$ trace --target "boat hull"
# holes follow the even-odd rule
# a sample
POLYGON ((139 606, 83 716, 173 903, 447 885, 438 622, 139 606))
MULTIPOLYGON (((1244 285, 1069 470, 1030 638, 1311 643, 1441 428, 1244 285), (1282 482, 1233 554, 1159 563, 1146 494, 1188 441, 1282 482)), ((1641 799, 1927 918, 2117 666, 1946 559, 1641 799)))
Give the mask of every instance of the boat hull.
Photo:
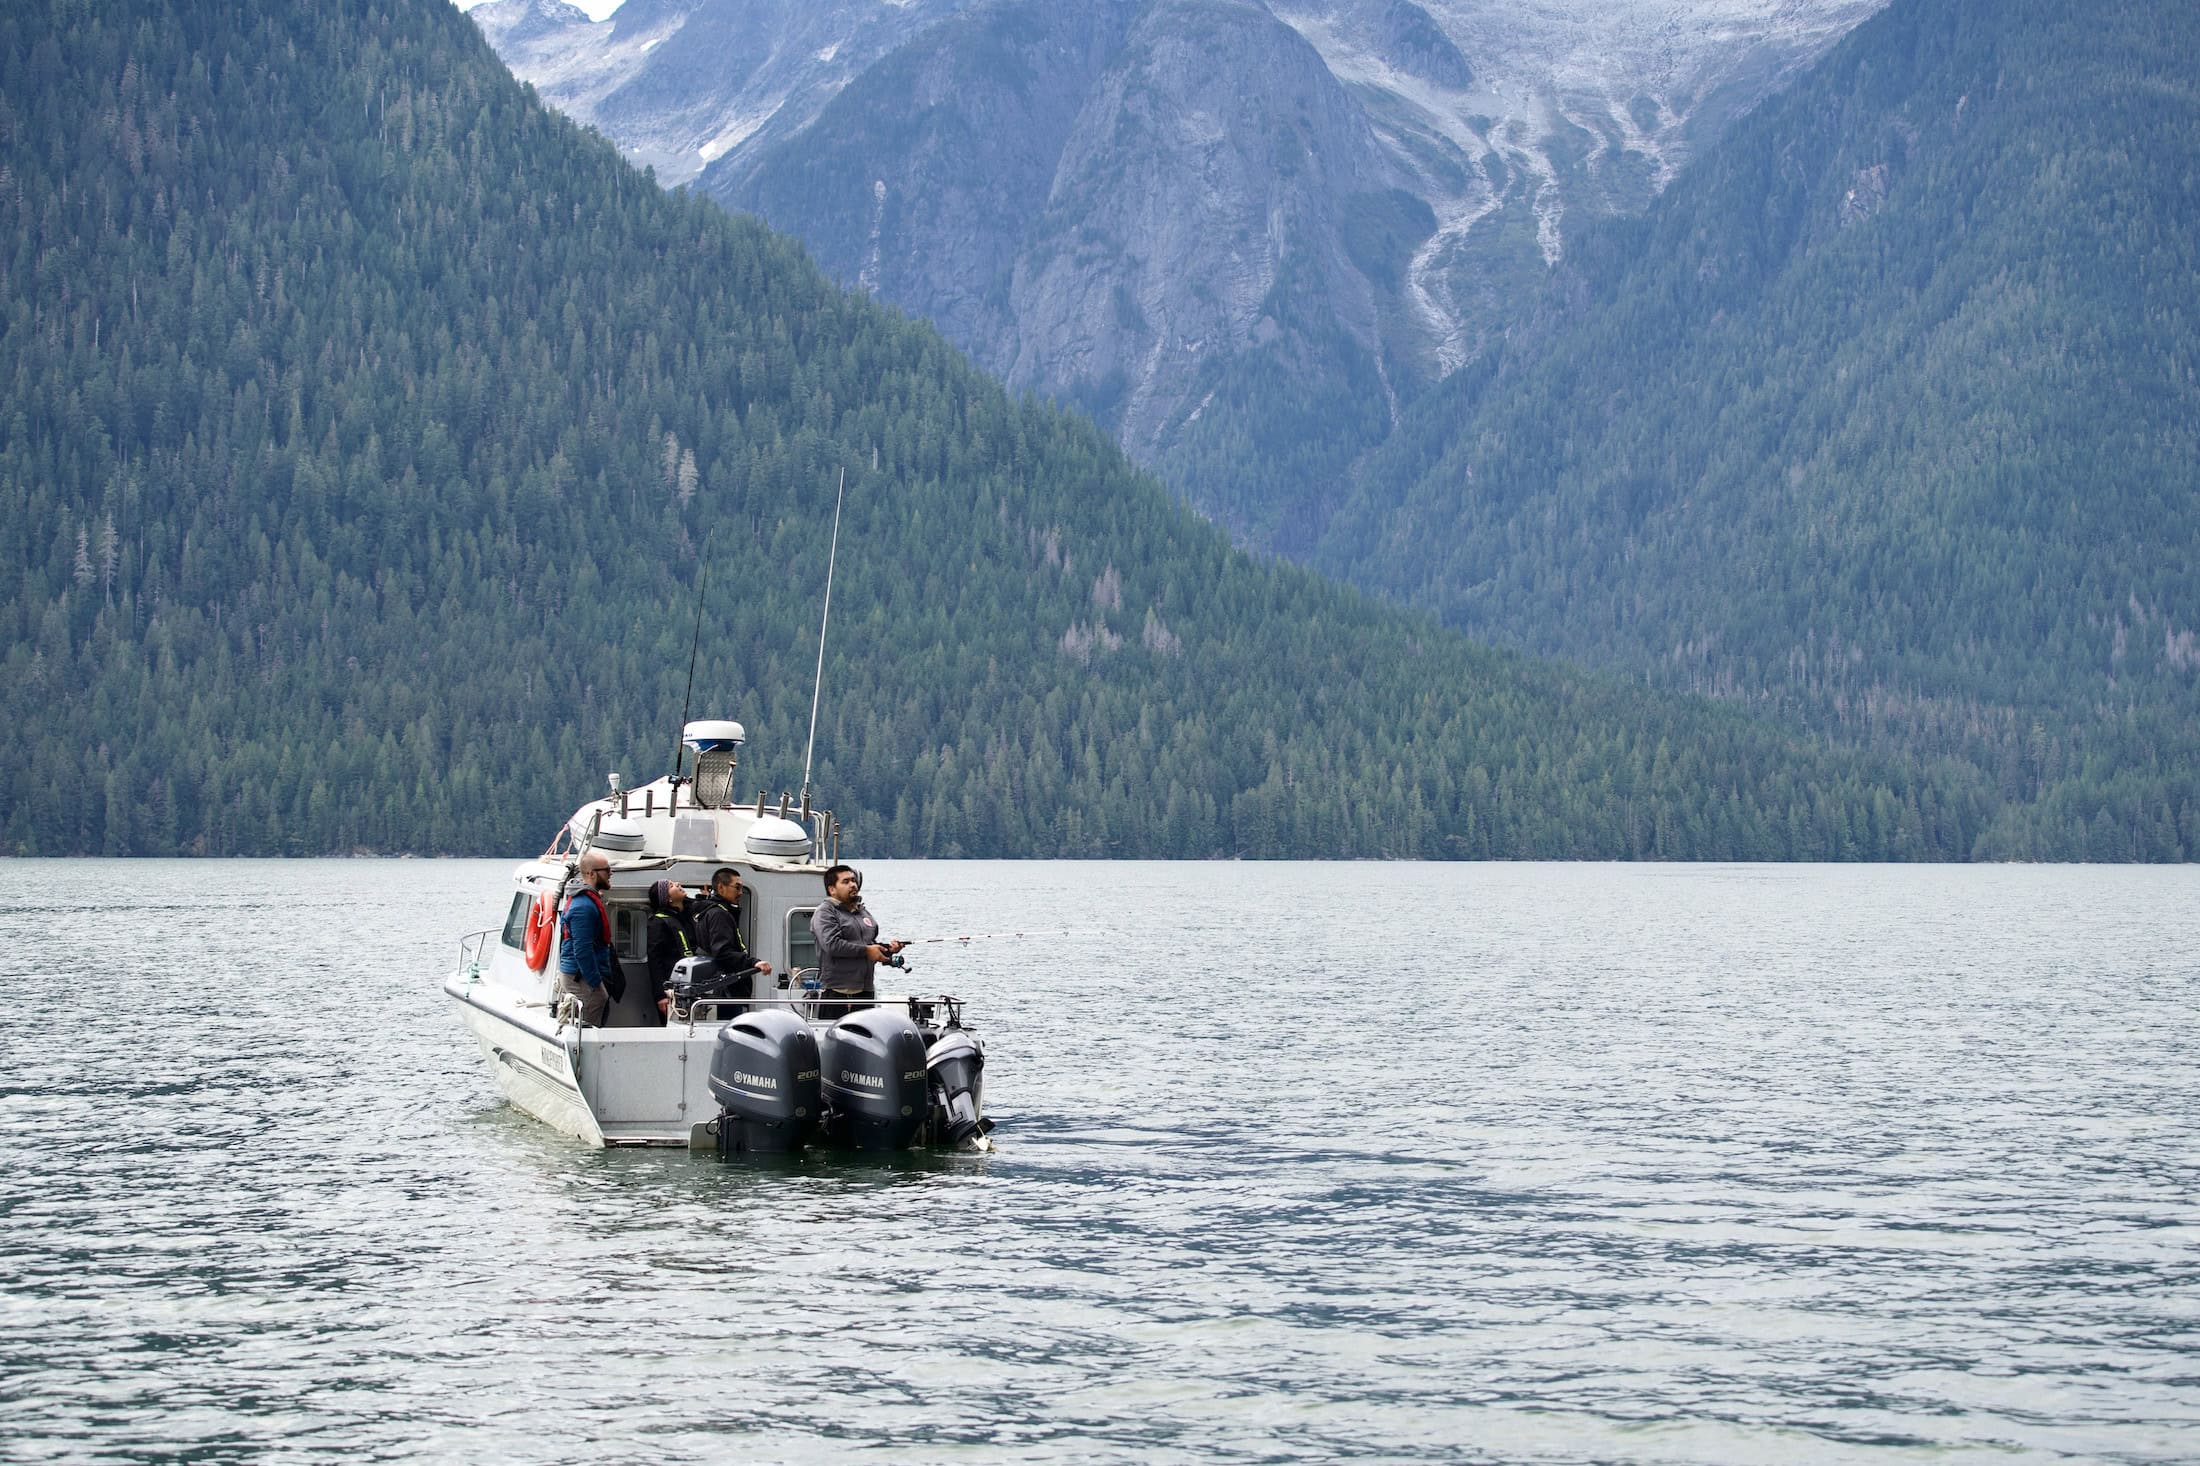
POLYGON ((545 1004, 527 1001, 491 983, 452 977, 444 985, 459 1018, 478 1045, 501 1092, 513 1106, 566 1135, 594 1147, 618 1145, 688 1146, 695 1125, 715 1118, 718 1109, 707 1086, 711 1054, 720 1023, 627 1029, 557 1028, 545 1004))

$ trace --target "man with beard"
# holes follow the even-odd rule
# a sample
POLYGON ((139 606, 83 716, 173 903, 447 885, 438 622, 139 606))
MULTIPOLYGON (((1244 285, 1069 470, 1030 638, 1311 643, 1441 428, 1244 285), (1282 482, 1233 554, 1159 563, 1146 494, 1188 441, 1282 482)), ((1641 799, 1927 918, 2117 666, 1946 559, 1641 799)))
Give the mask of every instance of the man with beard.
POLYGON ((901 952, 907 942, 880 940, 878 924, 861 901, 861 876, 850 867, 836 864, 826 871, 823 878, 828 899, 812 913, 811 928, 818 956, 821 996, 816 1015, 821 1020, 834 1019, 868 1005, 875 998, 874 967, 901 952))
POLYGON ((569 892, 560 915, 557 995, 573 997, 579 1003, 581 1022, 587 1026, 603 1026, 615 994, 611 989, 621 986, 612 947, 611 926, 603 895, 611 883, 609 858, 592 850, 580 856, 577 882, 569 892))

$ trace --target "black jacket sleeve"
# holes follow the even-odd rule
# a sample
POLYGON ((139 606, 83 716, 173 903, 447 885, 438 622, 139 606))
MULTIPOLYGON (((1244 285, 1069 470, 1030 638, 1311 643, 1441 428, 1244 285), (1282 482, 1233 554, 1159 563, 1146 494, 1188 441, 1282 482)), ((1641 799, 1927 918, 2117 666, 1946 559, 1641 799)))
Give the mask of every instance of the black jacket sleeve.
POLYGON ((713 960, 721 974, 730 976, 754 967, 756 958, 740 944, 737 909, 719 901, 714 900, 699 913, 696 932, 698 949, 713 960))

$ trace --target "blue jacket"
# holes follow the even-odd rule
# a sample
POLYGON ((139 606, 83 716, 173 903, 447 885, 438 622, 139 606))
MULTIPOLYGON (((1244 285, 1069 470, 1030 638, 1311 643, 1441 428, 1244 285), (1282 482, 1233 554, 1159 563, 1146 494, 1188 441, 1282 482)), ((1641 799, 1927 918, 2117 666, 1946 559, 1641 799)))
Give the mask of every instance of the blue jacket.
POLYGON ((606 930, 596 902, 576 890, 567 897, 561 916, 558 968, 561 974, 573 974, 589 987, 601 986, 611 974, 612 953, 609 934, 606 930))

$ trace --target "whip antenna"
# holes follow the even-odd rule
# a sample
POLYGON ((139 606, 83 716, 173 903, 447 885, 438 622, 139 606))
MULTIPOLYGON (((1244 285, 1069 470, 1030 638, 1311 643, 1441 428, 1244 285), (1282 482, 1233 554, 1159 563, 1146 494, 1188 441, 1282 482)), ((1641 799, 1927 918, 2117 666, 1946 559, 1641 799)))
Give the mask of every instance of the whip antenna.
POLYGON ((813 701, 802 786, 802 797, 805 809, 808 805, 818 709, 822 683, 822 672, 830 610, 830 602, 837 552, 837 537, 845 486, 845 465, 840 470, 830 548, 815 681, 813 685, 813 701))
POLYGON ((708 569, 708 556, 699 556, 700 564, 694 638, 691 648, 691 659, 684 695, 679 737, 676 741, 672 776, 678 778, 682 755, 681 753, 691 702, 693 679, 695 671, 708 569))

